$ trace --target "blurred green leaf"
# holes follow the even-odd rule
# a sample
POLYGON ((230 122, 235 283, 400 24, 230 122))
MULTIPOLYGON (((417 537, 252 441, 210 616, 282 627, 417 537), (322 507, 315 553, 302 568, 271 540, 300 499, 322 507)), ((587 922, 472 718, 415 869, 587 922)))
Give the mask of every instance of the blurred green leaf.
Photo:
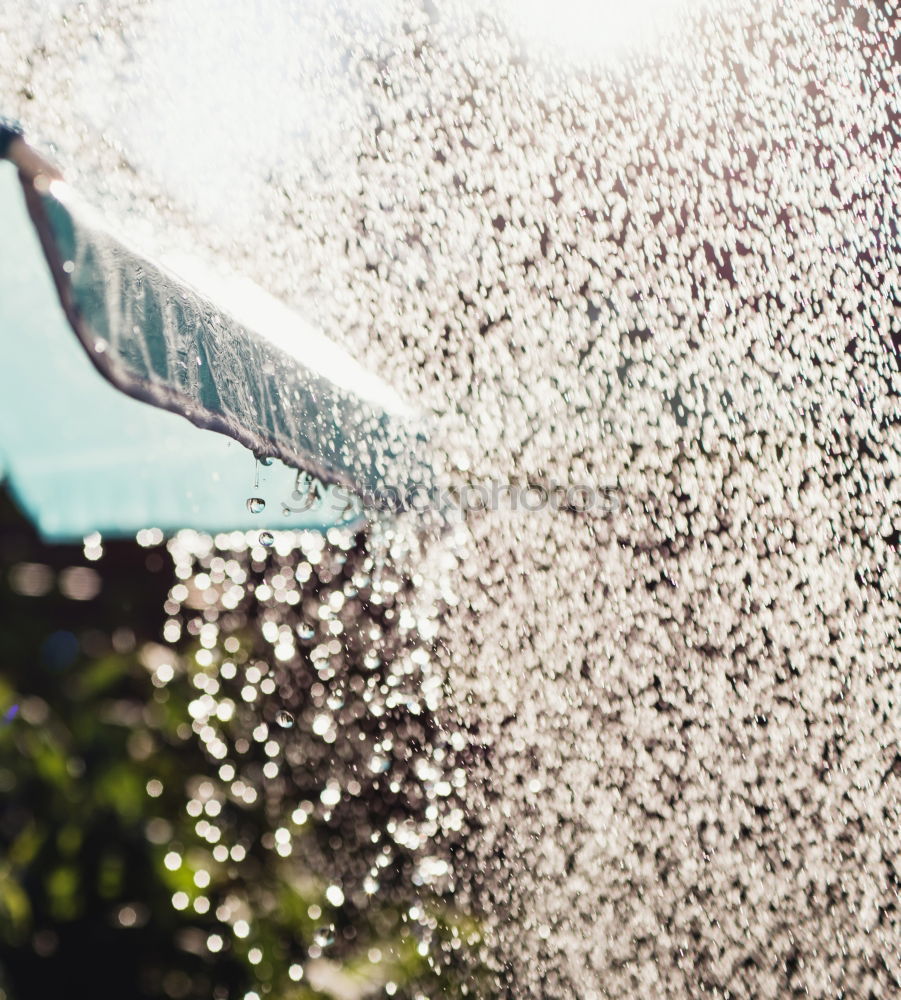
POLYGON ((31 915, 31 908, 28 896, 14 877, 8 866, 0 867, 0 932, 14 942, 20 941, 30 925, 31 915))
POLYGON ((87 699, 94 698, 122 679, 127 673, 129 664, 125 658, 117 655, 110 655, 93 662, 82 665, 77 674, 77 681, 74 686, 74 695, 81 699, 87 699))
POLYGON ((72 866, 62 866, 52 871, 47 880, 47 893, 50 904, 50 910, 56 920, 64 921, 74 919, 80 910, 80 900, 77 894, 79 886, 78 874, 72 866))

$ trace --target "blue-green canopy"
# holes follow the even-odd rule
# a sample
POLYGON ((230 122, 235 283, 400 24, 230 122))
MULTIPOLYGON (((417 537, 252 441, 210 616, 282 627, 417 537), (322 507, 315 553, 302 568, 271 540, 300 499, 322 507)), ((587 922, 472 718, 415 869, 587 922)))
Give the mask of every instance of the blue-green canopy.
POLYGON ((190 282, 134 251, 62 182, 23 189, 11 164, 0 163, 0 333, 4 344, 0 380, 0 469, 17 501, 48 540, 76 539, 92 532, 124 536, 144 527, 220 531, 255 528, 318 528, 358 519, 365 502, 399 502, 427 478, 422 456, 424 437, 414 414, 387 387, 293 313, 250 286, 221 282, 192 270, 190 282), (267 503, 261 514, 247 509, 251 496, 267 503), (319 478, 318 489, 298 469, 319 478))

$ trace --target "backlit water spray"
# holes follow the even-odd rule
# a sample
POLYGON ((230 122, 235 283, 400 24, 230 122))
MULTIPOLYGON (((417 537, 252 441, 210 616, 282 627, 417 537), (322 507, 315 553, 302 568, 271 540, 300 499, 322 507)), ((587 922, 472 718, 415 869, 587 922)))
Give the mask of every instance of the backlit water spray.
MULTIPOLYGON (((600 7, 515 5, 385 3, 361 9, 256 4, 252 13, 165 3, 0 8, 0 77, 9 109, 58 142, 60 159, 111 214, 141 214, 148 227, 218 256, 287 301, 313 303, 317 325, 435 417, 445 470, 460 483, 616 485, 619 504, 602 516, 551 509, 473 512, 451 536, 420 539, 415 516, 380 531, 365 564, 296 622, 312 541, 275 538, 271 550, 218 552, 186 537, 174 543, 177 563, 226 615, 256 562, 274 578, 254 583, 272 668, 272 731, 313 733, 323 751, 309 809, 328 812, 399 757, 409 765, 392 792, 410 815, 384 817, 390 852, 410 859, 395 871, 480 916, 482 945, 458 931, 442 938, 425 902, 413 918, 434 961, 473 946, 490 982, 471 992, 519 997, 885 997, 901 989, 899 734, 899 460, 898 23, 895 3, 790 2, 633 6, 635 38, 600 7), (348 746, 359 730, 359 758, 330 753, 328 735, 348 746), (373 707, 393 713, 386 729, 370 723, 373 707), (384 583, 393 617, 379 619, 384 583)), ((378 883, 380 845, 343 873, 342 899, 378 883)), ((330 538, 313 546, 328 563, 345 543, 330 538)))

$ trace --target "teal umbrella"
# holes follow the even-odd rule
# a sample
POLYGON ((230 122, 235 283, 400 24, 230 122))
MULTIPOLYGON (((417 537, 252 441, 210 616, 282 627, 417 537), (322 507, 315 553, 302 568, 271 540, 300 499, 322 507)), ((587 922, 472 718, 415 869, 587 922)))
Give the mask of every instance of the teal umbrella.
POLYGON ((93 532, 126 536, 148 526, 170 531, 188 527, 214 532, 249 529, 319 529, 359 521, 368 505, 396 509, 429 484, 425 434, 417 415, 385 384, 294 313, 249 284, 226 282, 183 262, 177 273, 141 254, 118 235, 66 184, 40 173, 32 180, 0 161, 0 323, 4 360, 0 373, 0 468, 14 497, 47 540, 71 540, 93 532))

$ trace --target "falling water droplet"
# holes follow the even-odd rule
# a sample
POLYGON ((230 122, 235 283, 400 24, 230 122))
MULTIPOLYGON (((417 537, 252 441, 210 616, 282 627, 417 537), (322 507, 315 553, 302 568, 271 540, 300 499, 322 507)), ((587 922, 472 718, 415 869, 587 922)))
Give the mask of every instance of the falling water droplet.
POLYGON ((267 547, 271 547, 274 543, 274 536, 270 531, 264 531, 260 533, 259 540, 262 545, 267 547))
POLYGON ((334 925, 330 924, 319 928, 315 931, 313 938, 315 944, 321 948, 329 947, 334 941, 334 925))
POLYGON ((309 641, 316 637, 316 630, 307 625, 299 625, 296 630, 298 637, 302 640, 309 641))
POLYGON ((281 728, 290 729, 294 724, 295 720, 293 715, 289 712, 285 710, 280 710, 276 716, 276 722, 281 728))
POLYGON ((247 500, 246 505, 249 512, 253 514, 261 513, 265 508, 266 504, 264 499, 259 497, 252 497, 247 500))

